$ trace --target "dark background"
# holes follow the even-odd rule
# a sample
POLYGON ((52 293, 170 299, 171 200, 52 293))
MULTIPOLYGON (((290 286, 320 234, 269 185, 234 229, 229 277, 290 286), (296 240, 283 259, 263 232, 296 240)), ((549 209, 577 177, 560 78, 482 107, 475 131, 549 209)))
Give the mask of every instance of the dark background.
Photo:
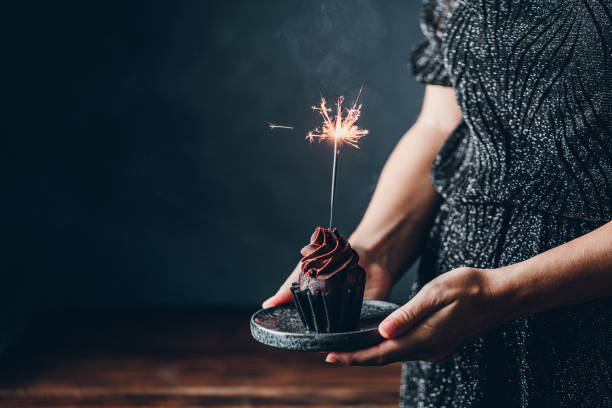
MULTIPOLYGON (((352 100, 363 83, 361 127, 371 130, 358 149, 347 148, 341 152, 336 217, 338 230, 348 236, 365 210, 386 157, 417 115, 424 89, 411 78, 407 65, 410 50, 422 36, 418 24, 419 1, 322 0, 234 1, 71 2, 63 3, 37 1, 6 7, 2 24, 5 41, 5 96, 9 108, 4 112, 6 229, 2 318, 4 326, 18 325, 30 311, 62 306, 165 305, 256 305, 273 293, 294 265, 315 226, 327 224, 332 148, 324 144, 309 144, 303 137, 321 121, 310 108, 323 94, 332 100, 341 94, 352 100), (269 130, 266 122, 292 125, 296 130, 269 130)), ((394 301, 404 300, 411 280, 409 274, 393 294, 394 301)))

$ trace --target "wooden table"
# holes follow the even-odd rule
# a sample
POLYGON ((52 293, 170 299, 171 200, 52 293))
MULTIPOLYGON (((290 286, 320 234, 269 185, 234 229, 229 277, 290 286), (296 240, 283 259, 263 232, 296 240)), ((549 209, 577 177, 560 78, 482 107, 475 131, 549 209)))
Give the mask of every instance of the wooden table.
POLYGON ((0 357, 0 407, 261 407, 265 406, 282 407, 306 406, 311 407, 397 407, 400 373, 400 364, 383 367, 341 367, 325 364, 323 354, 284 351, 261 345, 251 338, 248 325, 252 310, 230 310, 213 309, 195 311, 175 310, 171 311, 125 310, 50 313, 35 320, 20 343, 0 357))

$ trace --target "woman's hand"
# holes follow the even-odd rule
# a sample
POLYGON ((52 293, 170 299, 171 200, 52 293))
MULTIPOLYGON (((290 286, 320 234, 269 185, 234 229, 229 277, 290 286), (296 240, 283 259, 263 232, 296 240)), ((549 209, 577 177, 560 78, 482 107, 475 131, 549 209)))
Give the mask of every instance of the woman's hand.
POLYGON ((443 360, 461 346, 492 329, 506 319, 508 306, 504 306, 503 292, 494 277, 499 275, 499 270, 484 270, 462 267, 441 275, 427 284, 406 304, 389 315, 379 326, 378 330, 386 340, 376 346, 354 352, 333 352, 327 355, 327 362, 348 365, 383 365, 399 361, 420 360, 435 362, 443 360))
MULTIPOLYGON (((356 250, 360 258, 359 263, 366 271, 366 285, 364 291, 364 298, 368 299, 383 300, 388 299, 393 283, 392 276, 384 269, 382 265, 369 257, 366 252, 357 248, 352 248, 356 250)), ((262 307, 266 308, 293 301, 290 289, 292 283, 298 281, 302 263, 298 263, 287 279, 281 286, 275 295, 263 302, 262 307)))

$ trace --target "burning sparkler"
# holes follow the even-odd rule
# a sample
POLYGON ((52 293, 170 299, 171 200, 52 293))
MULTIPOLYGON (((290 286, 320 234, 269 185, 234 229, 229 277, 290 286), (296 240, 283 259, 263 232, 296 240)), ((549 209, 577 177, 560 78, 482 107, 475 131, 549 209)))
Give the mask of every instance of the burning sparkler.
POLYGON ((358 149, 358 143, 361 138, 368 134, 368 130, 361 129, 355 125, 361 113, 361 104, 357 105, 362 89, 359 90, 357 97, 350 108, 345 108, 346 114, 343 118, 343 107, 344 97, 339 97, 336 106, 336 116, 330 117, 332 109, 327 107, 325 98, 321 97, 321 102, 319 106, 313 106, 312 109, 318 111, 323 118, 323 123, 321 127, 309 132, 306 137, 310 142, 317 141, 333 140, 334 146, 333 166, 331 187, 330 216, 329 227, 332 228, 334 202, 335 200, 335 192, 338 163, 338 157, 342 143, 346 143, 358 149))

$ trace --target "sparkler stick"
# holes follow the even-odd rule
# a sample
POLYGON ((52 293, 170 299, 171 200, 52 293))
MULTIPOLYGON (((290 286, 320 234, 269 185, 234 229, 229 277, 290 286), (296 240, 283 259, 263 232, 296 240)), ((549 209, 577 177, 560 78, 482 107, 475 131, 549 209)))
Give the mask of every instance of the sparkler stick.
POLYGON ((331 192, 330 213, 329 228, 332 229, 333 221, 333 213, 335 197, 336 178, 338 165, 339 148, 338 143, 338 137, 334 137, 334 149, 333 164, 332 177, 331 192))
POLYGON ((360 115, 362 105, 357 105, 358 100, 362 90, 361 88, 357 97, 350 108, 345 108, 346 116, 343 117, 343 111, 342 104, 344 100, 343 96, 338 99, 336 106, 336 114, 333 118, 329 116, 331 109, 327 108, 325 98, 322 98, 319 106, 313 106, 312 109, 318 111, 323 118, 323 122, 322 127, 308 133, 306 137, 310 142, 317 141, 334 140, 334 151, 332 173, 330 211, 330 230, 332 227, 337 173, 338 171, 338 160, 341 143, 346 143, 358 149, 358 142, 364 135, 368 134, 368 130, 358 128, 355 124, 360 115))

